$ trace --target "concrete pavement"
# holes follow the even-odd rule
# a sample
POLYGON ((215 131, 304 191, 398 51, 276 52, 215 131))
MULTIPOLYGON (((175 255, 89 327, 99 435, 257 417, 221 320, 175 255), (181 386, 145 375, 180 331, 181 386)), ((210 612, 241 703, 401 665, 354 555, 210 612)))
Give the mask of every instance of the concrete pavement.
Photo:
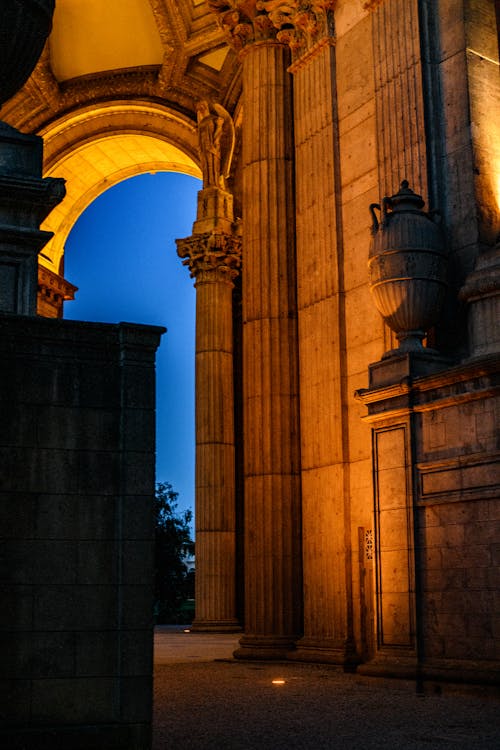
POLYGON ((331 666, 292 663, 236 662, 230 657, 237 643, 237 636, 183 633, 181 629, 160 629, 155 635, 155 695, 154 750, 295 750, 443 750, 498 750, 500 746, 500 702, 495 697, 429 690, 423 696, 416 694, 414 683, 407 681, 381 681, 344 673, 331 666))

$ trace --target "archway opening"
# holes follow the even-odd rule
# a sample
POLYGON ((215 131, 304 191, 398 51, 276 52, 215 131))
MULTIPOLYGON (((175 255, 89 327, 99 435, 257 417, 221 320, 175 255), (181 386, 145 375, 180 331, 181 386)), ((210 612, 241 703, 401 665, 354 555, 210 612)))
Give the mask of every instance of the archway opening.
MULTIPOLYGON (((141 101, 107 101, 68 113, 44 128, 44 175, 62 177, 66 180, 66 198, 46 219, 42 228, 54 234, 39 256, 39 315, 60 315, 64 297, 64 318, 108 323, 127 322, 166 326, 167 332, 157 353, 156 483, 167 483, 178 494, 174 520, 177 528, 183 518, 186 540, 194 539, 194 485, 195 465, 194 406, 195 393, 194 372, 195 312, 196 296, 192 280, 177 255, 175 239, 191 235, 202 176, 197 163, 196 125, 188 118, 160 105, 141 101), (72 302, 72 284, 80 289, 72 302), (184 519, 187 510, 192 519, 184 519)), ((189 558, 181 561, 194 569, 193 544, 188 542, 189 558)), ((184 596, 191 596, 192 574, 186 586, 180 585, 184 596)), ((189 603, 185 623, 194 617, 194 602, 189 603)), ((157 608, 158 622, 166 621, 166 608, 157 608)), ((174 568, 184 570, 184 566, 166 565, 167 579, 174 568)), ((157 524, 157 553, 161 535, 157 524)), ((156 508, 161 506, 158 486, 156 508)))
MULTIPOLYGON (((169 483, 178 494, 177 505, 172 511, 176 518, 185 518, 186 509, 194 514, 194 473, 195 451, 194 418, 194 359, 196 295, 192 280, 177 255, 175 239, 190 234, 195 216, 196 197, 201 181, 184 173, 160 172, 155 174, 144 174, 127 179, 106 190, 88 206, 70 231, 65 246, 65 276, 79 288, 74 301, 64 303, 64 317, 68 319, 115 323, 122 321, 165 326, 167 331, 157 352, 156 427, 156 483, 169 483)), ((194 614, 194 602, 186 599, 192 596, 190 578, 184 581, 176 560, 159 579, 164 594, 156 604, 156 613, 159 623, 166 619, 192 621, 194 614)), ((191 568, 194 563, 190 554, 183 562, 191 568)), ((165 549, 159 559, 169 559, 169 550, 165 549)), ((194 538, 194 524, 190 523, 190 537, 194 538)), ((158 542, 169 543, 161 533, 158 542)))
POLYGON ((194 498, 194 358, 195 292, 192 281, 176 253, 175 238, 190 235, 195 214, 196 196, 201 181, 191 176, 169 172, 146 174, 127 179, 107 190, 92 202, 76 222, 67 239, 65 253, 65 277, 79 288, 74 301, 65 303, 64 318, 104 322, 124 321, 166 326, 167 330, 157 354, 157 481, 169 481, 179 494, 179 508, 193 508, 194 498))

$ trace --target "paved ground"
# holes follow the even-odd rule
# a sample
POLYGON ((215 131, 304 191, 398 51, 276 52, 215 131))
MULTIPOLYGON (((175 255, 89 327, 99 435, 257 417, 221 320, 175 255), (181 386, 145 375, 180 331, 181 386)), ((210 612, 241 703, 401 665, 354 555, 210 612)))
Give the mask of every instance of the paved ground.
POLYGON ((451 693, 417 695, 412 682, 372 680, 342 673, 329 666, 286 663, 235 662, 230 657, 238 640, 234 636, 193 634, 170 629, 158 629, 155 639, 155 721, 154 750, 339 750, 500 750, 500 699, 451 693), (284 684, 272 684, 275 679, 284 680, 284 684))

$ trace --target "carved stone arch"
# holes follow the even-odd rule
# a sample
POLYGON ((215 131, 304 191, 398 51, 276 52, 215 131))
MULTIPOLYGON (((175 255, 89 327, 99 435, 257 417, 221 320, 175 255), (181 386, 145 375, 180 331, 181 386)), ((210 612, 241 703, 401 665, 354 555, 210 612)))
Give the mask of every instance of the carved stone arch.
POLYGON ((55 273, 63 273, 64 244, 72 227, 85 208, 100 194, 109 187, 129 177, 148 172, 159 171, 180 172, 197 177, 201 176, 198 160, 196 126, 190 119, 166 106, 141 100, 130 101, 119 100, 95 103, 77 109, 41 127, 38 132, 45 140, 44 174, 48 176, 55 175, 66 179, 66 198, 46 220, 43 228, 54 233, 54 237, 44 250, 39 262, 55 273))

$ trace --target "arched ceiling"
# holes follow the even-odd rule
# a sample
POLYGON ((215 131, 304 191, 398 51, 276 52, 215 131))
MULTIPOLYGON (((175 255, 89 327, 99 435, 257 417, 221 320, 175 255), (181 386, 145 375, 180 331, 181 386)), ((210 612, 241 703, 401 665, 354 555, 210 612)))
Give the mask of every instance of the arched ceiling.
POLYGON ((1 118, 25 131, 38 132, 47 122, 83 104, 113 97, 135 97, 156 99, 194 118, 195 103, 198 98, 211 98, 222 104, 232 113, 239 98, 239 63, 207 5, 206 0, 57 0, 52 31, 40 60, 33 74, 20 92, 4 105, 1 111, 1 118))
POLYGON ((156 137, 141 134, 108 135, 102 139, 90 142, 70 152, 68 156, 57 162, 53 169, 47 172, 47 176, 65 177, 66 183, 66 196, 63 202, 53 210, 41 227, 45 230, 54 232, 54 238, 45 246, 40 255, 40 263, 58 273, 62 272, 62 261, 67 237, 76 221, 88 205, 100 194, 113 185, 125 179, 145 172, 170 171, 179 172, 201 178, 200 171, 191 159, 176 147, 156 137))
POLYGON ((66 196, 61 204, 53 210, 42 225, 43 229, 54 232, 54 237, 45 247, 39 257, 42 264, 57 273, 62 271, 62 261, 66 239, 72 227, 85 208, 101 193, 121 180, 144 172, 175 171, 201 178, 201 173, 196 161, 196 129, 189 119, 160 106, 146 102, 136 103, 121 101, 88 107, 61 118, 42 130, 45 152, 45 176, 63 177, 66 181, 66 196))
POLYGON ((209 98, 222 104, 236 118, 240 93, 240 65, 204 0, 57 0, 52 31, 38 64, 23 89, 1 108, 0 117, 21 131, 38 133, 44 137, 44 175, 66 178, 67 196, 44 223, 43 228, 55 232, 55 237, 44 249, 39 261, 56 272, 61 268, 65 241, 75 221, 89 203, 108 187, 125 178, 148 171, 180 171, 199 177, 196 125, 196 102, 201 98, 209 98))
POLYGON ((102 71, 149 65, 161 65, 163 58, 163 48, 159 31, 156 25, 151 5, 147 0, 107 0, 103 2, 99 0, 58 0, 55 11, 50 46, 50 62, 55 78, 60 82, 84 75, 94 74, 102 71))

